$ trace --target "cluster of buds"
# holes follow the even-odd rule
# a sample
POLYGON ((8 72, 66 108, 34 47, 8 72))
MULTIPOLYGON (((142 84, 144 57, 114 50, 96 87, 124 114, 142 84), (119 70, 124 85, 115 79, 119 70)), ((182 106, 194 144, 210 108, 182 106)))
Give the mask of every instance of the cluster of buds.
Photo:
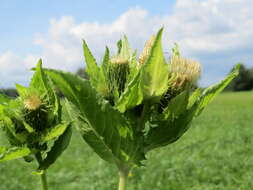
MULTIPOLYGON (((92 55, 86 43, 83 44, 84 50, 84 54, 87 66, 87 71, 90 80, 86 81, 69 73, 65 73, 49 69, 48 73, 55 84, 62 92, 67 99, 72 103, 75 109, 73 116, 76 121, 84 139, 102 159, 116 164, 119 170, 120 180, 119 189, 124 189, 126 178, 130 169, 134 166, 141 166, 147 152, 155 148, 161 147, 172 143, 179 139, 189 128, 191 122, 194 117, 200 114, 203 109, 213 98, 217 94, 238 74, 238 68, 224 80, 219 83, 215 86, 203 92, 199 89, 192 93, 192 88, 196 83, 200 75, 201 68, 198 62, 185 59, 181 57, 177 47, 173 49, 173 55, 169 61, 165 60, 162 47, 162 35, 163 29, 160 29, 156 36, 152 36, 150 40, 146 43, 143 51, 137 61, 136 56, 136 51, 132 52, 126 36, 118 42, 118 51, 116 56, 110 57, 108 47, 101 66, 97 65, 95 59, 92 55), (102 94, 106 101, 101 100, 101 96, 95 96, 102 94), (109 92, 107 97, 103 94, 109 92), (75 87, 78 83, 80 88, 75 87)), ((70 112, 74 110, 68 105, 70 112)))
MULTIPOLYGON (((168 88, 167 92, 163 95, 167 102, 174 97, 187 88, 191 88, 195 86, 200 76, 201 70, 201 66, 197 61, 186 59, 181 56, 179 52, 178 47, 173 48, 173 55, 168 62, 168 70, 169 74, 168 83, 168 88)), ((102 95, 103 94, 107 94, 104 97, 109 100, 113 104, 115 97, 118 97, 124 92, 127 81, 128 76, 130 72, 131 62, 128 58, 121 55, 119 50, 117 55, 111 58, 108 63, 107 72, 107 82, 106 88, 98 91, 103 91, 102 95)), ((149 58, 154 44, 156 39, 156 35, 152 35, 148 41, 146 42, 143 50, 140 55, 138 60, 138 64, 135 65, 138 70, 147 62, 149 58)))
MULTIPOLYGON (((1 127, 5 132, 10 145, 18 149, 15 153, 16 157, 14 156, 10 159, 15 159, 20 157, 24 157, 26 162, 30 162, 32 157, 35 156, 39 164, 39 168, 42 170, 47 169, 56 159, 60 154, 49 163, 48 160, 54 150, 53 146, 58 146, 64 136, 70 135, 70 123, 62 119, 62 106, 59 99, 56 95, 56 93, 53 88, 52 83, 48 76, 43 72, 41 65, 42 63, 40 59, 37 65, 29 87, 25 87, 17 84, 16 86, 19 95, 16 99, 6 98, 5 103, 0 105, 0 119, 1 127), (19 150, 23 150, 22 154, 20 154, 19 150)), ((8 151, 7 147, 2 160, 7 159, 8 151)))
MULTIPOLYGON (((176 90, 185 88, 188 84, 196 84, 196 83, 200 76, 201 70, 201 66, 197 61, 186 59, 182 57, 179 55, 173 55, 169 61, 169 65, 170 79, 169 87, 174 89, 176 90)), ((151 50, 153 45, 155 41, 156 36, 152 35, 150 39, 146 42, 143 50, 139 57, 139 65, 141 65, 145 63, 150 55, 151 50)))
POLYGON ((19 96, 14 99, 0 95, 0 100, 4 100, 3 104, 0 101, 0 128, 3 129, 11 147, 0 147, 0 162, 22 158, 27 162, 32 162, 35 158, 38 163, 37 174, 41 175, 43 189, 48 189, 47 186, 45 172, 56 160, 62 153, 65 150, 69 143, 71 135, 70 122, 62 119, 62 113, 63 110, 59 98, 54 90, 52 82, 48 76, 47 76, 42 68, 42 61, 39 60, 32 78, 29 87, 25 87, 18 84, 16 86, 19 96))
POLYGON ((41 139, 53 128, 61 123, 61 107, 58 98, 52 88, 49 80, 44 74, 41 67, 41 62, 39 62, 36 68, 36 71, 32 79, 32 81, 29 87, 24 87, 20 85, 17 85, 17 90, 20 96, 15 99, 10 99, 7 105, 3 107, 4 112, 1 114, 3 115, 2 119, 4 123, 4 128, 7 132, 9 141, 16 146, 20 146, 27 145, 27 147, 36 149, 41 150, 43 143, 45 146, 44 140, 42 143, 41 139), (45 85, 47 88, 46 90, 45 85))

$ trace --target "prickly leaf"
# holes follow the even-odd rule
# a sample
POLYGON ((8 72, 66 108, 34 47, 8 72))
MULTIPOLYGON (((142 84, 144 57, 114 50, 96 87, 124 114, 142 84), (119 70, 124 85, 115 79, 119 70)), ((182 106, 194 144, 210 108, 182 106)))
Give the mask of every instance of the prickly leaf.
MULTIPOLYGON (((101 98, 92 87, 89 82, 69 73, 59 72, 61 71, 48 70, 47 73, 57 86, 62 92, 65 96, 78 110, 80 117, 75 119, 80 119, 85 122, 83 133, 87 132, 88 134, 92 134, 87 137, 90 145, 95 150, 106 146, 112 153, 114 157, 114 160, 120 160, 125 162, 129 162, 139 164, 140 159, 143 159, 141 150, 135 150, 141 148, 137 146, 137 142, 136 138, 131 129, 131 127, 128 122, 122 114, 115 109, 106 101, 101 98), (90 138, 95 134, 94 141, 90 138), (102 140, 98 142, 98 136, 102 140)), ((100 149, 99 151, 101 154, 102 152, 100 149)), ((103 155, 103 157, 107 155, 103 155)))

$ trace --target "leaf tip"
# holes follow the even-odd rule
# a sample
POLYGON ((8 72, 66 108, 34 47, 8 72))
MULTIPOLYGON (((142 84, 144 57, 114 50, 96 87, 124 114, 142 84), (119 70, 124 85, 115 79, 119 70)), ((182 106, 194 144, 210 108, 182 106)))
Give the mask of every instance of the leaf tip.
POLYGON ((83 38, 82 43, 84 48, 88 47, 88 46, 85 40, 83 38))
POLYGON ((235 69, 233 69, 236 74, 237 75, 238 75, 242 64, 238 64, 233 68, 235 69))
POLYGON ((42 59, 40 58, 37 63, 36 68, 33 70, 37 70, 42 68, 42 59))

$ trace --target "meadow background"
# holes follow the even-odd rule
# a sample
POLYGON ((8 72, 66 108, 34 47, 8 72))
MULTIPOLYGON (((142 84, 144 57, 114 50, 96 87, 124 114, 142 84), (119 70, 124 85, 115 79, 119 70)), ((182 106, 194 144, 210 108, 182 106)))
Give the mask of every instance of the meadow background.
MULTIPOLYGON (((253 124, 253 92, 221 93, 204 111, 201 116, 194 120, 190 129, 182 138, 175 143, 164 148, 154 150, 148 156, 148 161, 145 162, 146 166, 141 168, 134 168, 131 173, 128 190, 205 190, 248 190, 253 189, 253 124)), ((108 164, 99 158, 85 143, 77 132, 74 133, 70 146, 48 171, 48 181, 50 189, 57 190, 116 190, 118 179, 116 175, 117 169, 112 165, 108 164)), ((21 160, 5 162, 0 164, 0 190, 33 190, 38 189, 40 181, 39 177, 32 173, 36 167, 36 162, 28 164, 21 160)), ((1 145, 5 144, 1 135, 1 145)))
MULTIPOLYGON (((43 61, 43 67, 47 67, 75 72, 85 78, 84 62, 81 39, 85 39, 99 63, 104 52, 106 45, 116 51, 116 43, 124 34, 128 36, 131 46, 140 53, 147 39, 164 25, 163 47, 167 57, 176 41, 179 45, 181 53, 186 58, 198 60, 204 66, 199 86, 206 87, 224 78, 238 62, 243 63, 240 74, 226 90, 234 91, 249 90, 245 92, 225 92, 219 95, 211 105, 198 118, 194 120, 190 129, 185 135, 174 144, 152 151, 148 156, 145 167, 133 169, 129 178, 128 190, 253 190, 253 61, 253 0, 172 0, 168 1, 160 0, 137 1, 119 0, 77 0, 73 1, 65 0, 39 0, 26 2, 18 0, 0 0, 0 55, 0 92, 12 96, 18 95, 14 88, 16 83, 27 86, 32 75, 30 69, 34 67, 40 57, 43 61)), ((49 188, 53 190, 116 190, 118 179, 116 168, 100 159, 85 143, 75 130, 70 146, 48 171, 49 188)), ((0 163, 0 190, 37 190, 40 185, 40 178, 33 173, 36 163, 28 164, 20 159, 13 161, 0 163)), ((6 145, 7 142, 0 129, 0 145, 6 145)))

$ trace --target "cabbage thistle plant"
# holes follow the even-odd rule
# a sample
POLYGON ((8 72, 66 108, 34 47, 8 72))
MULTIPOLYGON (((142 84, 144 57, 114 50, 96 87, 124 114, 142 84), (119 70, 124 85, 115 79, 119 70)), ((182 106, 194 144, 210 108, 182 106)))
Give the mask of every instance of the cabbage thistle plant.
POLYGON ((38 168, 35 172, 41 176, 42 188, 43 190, 47 190, 46 171, 50 165, 54 163, 67 146, 71 136, 71 132, 70 123, 62 122, 62 107, 58 98, 52 87, 52 83, 44 73, 41 67, 41 59, 37 66, 36 71, 28 88, 19 85, 15 85, 20 96, 15 99, 10 99, 3 95, 0 95, 0 126, 4 131, 10 144, 10 147, 0 147, 0 162, 20 158, 24 158, 24 161, 29 162, 36 159, 38 163, 38 168))
POLYGON ((90 80, 85 80, 72 74, 55 70, 47 70, 48 75, 68 100, 67 109, 71 118, 76 119, 76 124, 83 138, 92 149, 104 160, 113 163, 117 166, 119 173, 119 190, 125 190, 126 186, 126 182, 130 169, 135 166, 142 166, 148 152, 152 150, 172 143, 178 140, 189 128, 190 124, 194 117, 198 116, 206 106, 217 94, 223 90, 238 73, 238 67, 225 79, 219 83, 205 89, 196 88, 196 84, 201 72, 201 67, 199 63, 182 57, 179 52, 177 46, 173 49, 171 57, 167 61, 164 56, 161 42, 163 28, 156 35, 152 37, 146 44, 143 51, 137 59, 136 51, 132 52, 126 37, 118 42, 118 52, 111 56, 107 47, 102 62, 99 66, 88 48, 86 42, 83 42, 84 54, 86 62, 86 67, 90 80))

